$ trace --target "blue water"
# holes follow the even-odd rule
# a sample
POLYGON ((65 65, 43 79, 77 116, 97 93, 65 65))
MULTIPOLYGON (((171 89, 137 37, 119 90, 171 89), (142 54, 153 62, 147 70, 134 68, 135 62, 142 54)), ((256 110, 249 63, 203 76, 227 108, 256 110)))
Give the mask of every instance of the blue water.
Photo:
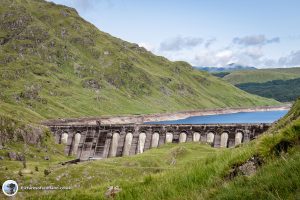
POLYGON ((215 115, 199 116, 189 117, 184 119, 168 121, 150 122, 145 123, 148 124, 206 124, 227 123, 271 123, 279 119, 285 115, 288 111, 289 110, 281 110, 279 111, 270 111, 248 112, 243 112, 228 114, 221 114, 215 115))

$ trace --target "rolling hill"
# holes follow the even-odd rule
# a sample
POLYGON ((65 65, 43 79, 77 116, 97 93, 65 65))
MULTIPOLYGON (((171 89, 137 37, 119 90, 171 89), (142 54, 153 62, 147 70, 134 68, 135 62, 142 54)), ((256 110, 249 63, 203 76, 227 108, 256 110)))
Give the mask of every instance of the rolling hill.
POLYGON ((300 95, 300 66, 295 68, 290 68, 260 69, 248 71, 237 71, 224 74, 219 73, 215 75, 233 84, 237 87, 243 90, 252 94, 258 95, 263 97, 276 99, 277 101, 284 102, 288 102, 295 101, 300 95))
POLYGON ((293 68, 277 68, 261 69, 245 71, 236 71, 232 72, 224 77, 223 79, 235 85, 237 84, 248 83, 264 83, 269 81, 278 80, 287 80, 291 79, 300 78, 300 67, 297 67, 293 68))
POLYGON ((152 113, 209 108, 272 105, 279 104, 275 101, 249 94, 207 73, 194 70, 187 62, 172 62, 163 57, 157 56, 135 44, 124 41, 99 30, 93 25, 81 18, 74 9, 42 0, 2 0, 0 10, 0 114, 15 118, 20 120, 37 121, 48 118, 76 117, 87 116, 152 113))
POLYGON ((295 78, 297 79, 283 80, 276 80, 270 81, 263 83, 247 83, 237 84, 236 86, 241 89, 247 92, 258 95, 263 97, 276 99, 277 101, 284 102, 291 102, 296 100, 300 95, 300 78, 295 78))

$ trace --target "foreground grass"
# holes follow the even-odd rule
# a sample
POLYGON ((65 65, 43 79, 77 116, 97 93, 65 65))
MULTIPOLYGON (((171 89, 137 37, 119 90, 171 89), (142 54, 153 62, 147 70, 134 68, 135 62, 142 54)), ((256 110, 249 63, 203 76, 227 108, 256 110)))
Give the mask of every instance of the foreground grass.
MULTIPOLYGON (((28 156, 27 167, 33 173, 20 175, 19 171, 23 169, 22 162, 5 160, 0 162, 0 181, 11 179, 17 180, 20 186, 61 186, 71 187, 71 190, 48 190, 30 191, 20 190, 17 195, 17 199, 105 199, 105 193, 108 186, 118 186, 123 189, 114 199, 139 199, 155 200, 164 199, 184 199, 188 200, 197 199, 299 199, 300 176, 300 100, 298 100, 286 116, 272 126, 266 133, 255 140, 232 149, 221 149, 211 148, 208 144, 194 143, 167 144, 138 155, 127 157, 112 158, 69 165, 60 165, 61 161, 69 159, 56 152, 61 146, 50 145, 50 139, 45 144, 42 152, 36 152, 37 156, 42 156, 50 150, 53 157, 48 161, 28 156), (263 162, 254 175, 246 176, 239 174, 232 179, 229 175, 234 166, 239 166, 254 156, 258 156, 263 162), (45 170, 49 172, 45 174, 45 170)), ((32 149, 32 153, 26 155, 33 155, 36 150, 32 149)), ((21 148, 17 145, 10 148, 21 148)))
MULTIPOLYGON (((256 174, 250 177, 238 176, 231 182, 227 177, 232 166, 242 163, 257 153, 255 141, 250 144, 233 149, 214 149, 207 145, 197 143, 173 144, 166 145, 157 149, 153 149, 143 154, 130 157, 109 159, 98 161, 84 162, 76 165, 62 166, 57 163, 41 163, 31 162, 28 168, 32 168, 36 165, 40 166, 41 171, 19 178, 20 186, 26 186, 30 185, 35 186, 71 186, 73 190, 39 191, 21 191, 17 194, 19 198, 34 199, 106 199, 104 195, 108 186, 120 186, 122 190, 115 199, 236 199, 294 199, 298 194, 300 186, 300 154, 299 147, 290 148, 289 152, 283 154, 279 157, 270 158, 265 160, 265 164, 260 168, 256 174), (51 169, 52 173, 45 177, 42 171, 43 168, 51 169)), ((18 167, 11 169, 16 176, 18 167)), ((15 162, 5 164, 15 166, 15 162)))
POLYGON ((282 156, 281 158, 274 160, 259 170, 255 176, 249 178, 243 176, 237 177, 235 181, 229 183, 225 183, 220 189, 216 190, 214 194, 212 194, 213 199, 260 199, 276 200, 281 199, 300 199, 300 183, 299 179, 300 175, 300 150, 298 146, 298 149, 294 149, 294 151, 282 156))
POLYGON ((50 194, 46 191, 24 191, 17 194, 21 196, 26 196, 35 199, 46 199, 50 198, 55 199, 65 198, 65 197, 78 199, 91 198, 104 198, 104 194, 108 185, 118 185, 122 187, 131 182, 141 183, 148 179, 147 177, 158 176, 164 176, 165 174, 172 173, 187 166, 191 162, 195 160, 204 159, 218 152, 220 150, 214 149, 207 145, 200 145, 197 143, 187 143, 181 145, 171 144, 163 146, 157 149, 153 149, 143 154, 130 157, 115 158, 98 161, 85 162, 75 165, 63 166, 55 162, 50 162, 38 163, 29 161, 28 168, 34 170, 34 166, 38 165, 40 169, 38 173, 34 171, 34 175, 29 175, 18 178, 18 171, 22 167, 20 162, 12 161, 8 161, 4 164, 9 168, 4 174, 0 173, 3 177, 6 174, 14 174, 16 179, 20 181, 20 185, 47 186, 50 184, 54 186, 71 186, 73 189, 69 191, 50 192, 50 194), (52 172, 47 176, 44 175, 43 170, 49 168, 52 172), (175 158, 177 164, 170 164, 173 163, 175 158), (86 196, 89 192, 91 194, 86 196))

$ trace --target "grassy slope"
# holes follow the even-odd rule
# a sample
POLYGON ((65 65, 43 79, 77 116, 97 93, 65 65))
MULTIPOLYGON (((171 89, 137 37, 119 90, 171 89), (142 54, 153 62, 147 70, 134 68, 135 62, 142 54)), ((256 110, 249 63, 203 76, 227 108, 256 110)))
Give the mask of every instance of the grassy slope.
POLYGON ((223 79, 235 85, 237 84, 246 83, 263 83, 268 81, 277 80, 287 80, 291 79, 300 78, 300 67, 296 67, 298 68, 287 68, 267 69, 262 69, 246 71, 239 71, 233 72, 228 75, 226 75, 223 79))
POLYGON ((71 117, 105 115, 153 113, 206 108, 269 105, 274 105, 278 102, 245 93, 229 84, 205 73, 194 69, 188 64, 184 62, 171 62, 162 57, 156 56, 135 44, 126 42, 100 31, 96 27, 80 18, 74 9, 49 3, 42 0, 2 0, 0 10, 0 89, 0 113, 22 120, 37 121, 47 118, 71 117))
MULTIPOLYGON (((18 198, 39 199, 103 199, 107 187, 111 185, 118 185, 123 189, 116 199, 145 199, 149 200, 170 199, 296 199, 300 197, 300 116, 300 98, 287 115, 271 127, 267 133, 257 139, 233 149, 216 149, 204 144, 194 143, 168 144, 135 156, 107 159, 100 161, 85 162, 76 165, 64 166, 59 165, 55 162, 41 163, 39 172, 21 177, 17 173, 21 166, 14 161, 5 161, 5 166, 13 166, 5 171, 0 171, 0 177, 12 174, 11 178, 19 180, 20 185, 42 185, 46 186, 51 183, 55 186, 72 186, 73 190, 61 191, 35 191, 18 193, 18 198), (248 177, 239 175, 232 180, 227 179, 232 166, 241 164, 254 155, 258 155, 264 162, 255 174, 248 177), (51 169, 52 173, 45 177, 43 173, 43 169, 51 169), (285 152, 285 146, 290 146, 285 152)), ((28 167, 32 169, 39 163, 29 161, 28 167)))
POLYGON ((276 99, 277 101, 284 102, 291 102, 300 97, 300 78, 296 78, 298 79, 280 80, 275 80, 263 83, 248 83, 238 84, 235 86, 243 90, 252 94, 255 94, 263 97, 276 99))

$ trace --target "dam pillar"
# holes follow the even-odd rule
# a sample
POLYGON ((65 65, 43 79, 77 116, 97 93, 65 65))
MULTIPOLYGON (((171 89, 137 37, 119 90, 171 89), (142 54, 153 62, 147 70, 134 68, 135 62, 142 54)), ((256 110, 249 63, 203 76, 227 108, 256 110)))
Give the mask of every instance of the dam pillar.
POLYGON ((214 142, 214 138, 215 136, 213 132, 209 132, 207 135, 207 139, 206 142, 212 144, 214 142))
POLYGON ((172 143, 173 139, 173 133, 169 132, 167 132, 166 135, 165 143, 172 143))
POLYGON ((73 149, 72 153, 73 155, 77 155, 79 145, 81 137, 81 135, 78 131, 75 135, 73 149))
POLYGON ((199 132, 194 132, 193 135, 193 142, 199 142, 201 136, 199 132))
POLYGON ((144 152, 144 148, 146 139, 146 134, 143 132, 142 131, 139 135, 138 145, 138 149, 137 153, 140 154, 138 153, 143 153, 144 152))
POLYGON ((235 135, 235 145, 238 145, 242 143, 242 141, 243 135, 241 131, 238 131, 235 135))
POLYGON ((184 132, 181 132, 179 136, 179 143, 182 143, 186 142, 187 136, 188 135, 184 132))
POLYGON ((158 132, 154 132, 152 135, 151 146, 151 148, 157 148, 159 143, 159 133, 158 132))
POLYGON ((227 132, 223 132, 221 135, 220 147, 224 147, 222 148, 226 147, 225 148, 227 147, 228 139, 228 133, 227 132))
POLYGON ((61 137, 61 143, 66 145, 68 141, 68 133, 66 132, 64 132, 61 137))
POLYGON ((114 133, 113 133, 112 137, 112 141, 110 147, 109 153, 109 157, 116 157, 118 145, 119 140, 120 136, 121 135, 117 132, 116 132, 114 133))
POLYGON ((122 154, 124 156, 129 156, 130 154, 130 150, 132 142, 133 136, 131 132, 130 132, 126 134, 125 139, 124 146, 122 154))

